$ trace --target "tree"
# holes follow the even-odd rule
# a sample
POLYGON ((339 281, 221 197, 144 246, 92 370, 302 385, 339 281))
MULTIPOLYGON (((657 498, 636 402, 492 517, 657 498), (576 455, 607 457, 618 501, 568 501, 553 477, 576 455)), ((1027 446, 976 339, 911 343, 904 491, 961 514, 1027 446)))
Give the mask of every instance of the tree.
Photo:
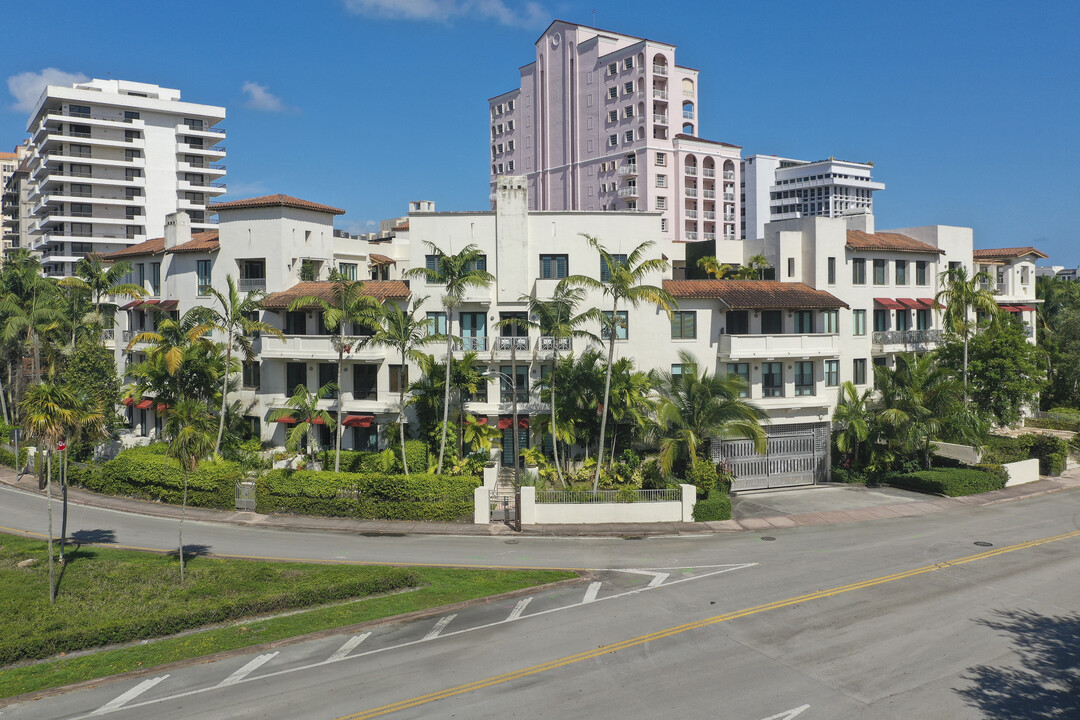
POLYGON ((1047 387, 1040 397, 1043 409, 1058 407, 1080 408, 1080 283, 1060 278, 1037 277, 1036 294, 1044 302, 1037 306, 1037 319, 1039 346, 1047 352, 1047 387))
MULTIPOLYGON (((1001 322, 971 338, 966 355, 970 383, 969 394, 979 412, 989 417, 1001 428, 1017 424, 1023 416, 1025 408, 1037 408, 1040 393, 1047 385, 1045 350, 1028 342, 1027 336, 1018 319, 1004 318, 1001 322)), ((948 343, 940 348, 937 356, 942 364, 958 372, 963 364, 963 348, 956 342, 948 343)))
POLYGON ((674 298, 660 286, 644 284, 644 280, 650 275, 662 273, 667 267, 667 261, 662 258, 646 258, 645 253, 656 243, 648 241, 636 246, 622 261, 604 247, 597 238, 584 234, 588 242, 599 254, 607 275, 606 279, 598 279, 582 275, 569 276, 559 283, 567 286, 599 291, 610 301, 611 316, 604 316, 603 330, 607 332, 608 348, 607 367, 596 471, 593 483, 593 491, 597 489, 603 462, 603 450, 610 397, 611 374, 616 337, 619 324, 619 311, 621 307, 636 308, 644 302, 654 304, 671 316, 672 310, 677 304, 674 298))
POLYGON ((432 443, 452 426, 456 429, 458 442, 451 445, 456 457, 460 457, 460 446, 464 443, 463 424, 465 416, 464 403, 487 384, 487 379, 482 376, 477 366, 478 354, 474 351, 466 351, 460 359, 450 357, 450 391, 446 392, 445 384, 447 373, 444 363, 440 363, 434 356, 421 353, 416 360, 422 375, 408 387, 411 394, 410 403, 415 409, 420 433, 432 443), (450 421, 450 410, 444 408, 443 401, 447 401, 454 414, 454 421, 450 421), (446 417, 447 421, 440 421, 439 416, 446 417))
POLYGON ((966 397, 968 382, 968 341, 977 325, 970 319, 971 312, 982 313, 993 317, 999 309, 992 293, 988 288, 992 278, 985 272, 981 271, 970 277, 964 264, 957 264, 939 274, 939 284, 941 288, 934 297, 935 306, 944 306, 942 318, 945 330, 961 338, 963 345, 963 389, 966 397))
POLYGON ((628 430, 630 434, 625 441, 630 442, 642 435, 649 427, 657 404, 653 397, 653 391, 657 383, 656 373, 634 370, 634 359, 624 357, 615 361, 612 373, 610 400, 610 413, 612 421, 611 443, 609 453, 609 466, 613 466, 617 453, 617 443, 620 426, 628 430))
POLYGON ((700 367, 695 357, 685 351, 679 351, 680 371, 677 375, 665 370, 659 374, 660 401, 657 410, 657 419, 660 441, 659 461, 662 470, 667 474, 680 467, 686 472, 693 469, 703 459, 711 438, 741 437, 753 441, 759 452, 764 453, 766 441, 762 423, 767 421, 767 414, 755 404, 740 395, 749 389, 744 380, 736 375, 711 375, 700 367))
POLYGON ((720 263, 715 256, 705 256, 698 259, 697 266, 708 275, 716 279, 724 279, 736 272, 732 265, 725 263, 720 263))
POLYGON ((92 444, 108 436, 108 416, 111 412, 112 404, 106 406, 105 401, 74 385, 72 379, 65 388, 69 394, 72 401, 70 423, 64 428, 67 446, 62 453, 61 483, 62 499, 61 537, 60 544, 60 563, 64 563, 68 509, 68 458, 74 448, 83 443, 92 444))
MULTIPOLYGON (((103 430, 111 433, 121 422, 114 409, 120 401, 121 382, 117 372, 112 349, 94 340, 87 338, 78 342, 66 368, 67 385, 77 398, 83 398, 89 405, 99 407, 103 415, 103 430)), ((91 459, 92 446, 88 437, 71 441, 68 449, 78 461, 91 459)))
POLYGON ((189 474, 197 470, 200 462, 212 453, 213 447, 214 419, 208 405, 202 400, 184 397, 180 399, 167 415, 165 433, 169 438, 168 455, 177 460, 183 470, 184 480, 182 499, 182 512, 179 525, 179 538, 180 580, 183 585, 185 561, 184 557, 183 526, 185 517, 189 478, 189 474))
POLYGON ((747 264, 742 266, 735 272, 734 279, 745 280, 761 280, 766 279, 766 271, 770 270, 771 266, 768 260, 764 255, 758 254, 752 256, 748 259, 747 264))
POLYGON ((898 456, 919 459, 926 469, 930 468, 933 440, 938 438, 950 420, 964 413, 962 398, 962 386, 957 382, 950 369, 938 363, 937 359, 929 355, 918 356, 910 353, 896 355, 894 370, 884 366, 875 366, 875 384, 880 396, 880 408, 876 413, 877 420, 888 430, 887 443, 898 456))
MULTIPOLYGON (((414 298, 411 308, 403 309, 389 299, 384 302, 378 315, 374 334, 366 341, 372 344, 392 348, 399 353, 401 367, 405 367, 408 360, 419 360, 421 355, 419 348, 438 339, 426 318, 420 319, 416 315, 426 298, 414 298)), ((400 436, 402 465, 406 478, 409 474, 405 450, 405 402, 406 384, 403 378, 399 385, 399 404, 398 421, 400 436)))
POLYGON ((46 488, 48 516, 49 591, 50 603, 55 603, 56 586, 55 577, 53 543, 52 479, 52 457, 67 429, 75 423, 75 400, 68 389, 61 385, 50 382, 40 382, 28 388, 21 404, 21 415, 25 434, 37 443, 37 447, 45 454, 46 488))
POLYGON ((91 254, 76 262, 74 278, 82 284, 78 285, 90 293, 95 314, 103 327, 111 327, 116 305, 110 302, 105 302, 107 298, 118 297, 141 299, 148 295, 147 291, 140 285, 123 281, 132 270, 132 264, 128 261, 119 261, 106 268, 96 254, 91 254), (106 315, 109 322, 105 323, 106 315), (104 305, 105 311, 104 315, 102 309, 104 305))
POLYGON ((457 253, 450 255, 431 242, 424 242, 430 252, 428 266, 412 268, 405 272, 405 277, 424 277, 428 283, 442 285, 444 289, 442 303, 446 313, 447 332, 446 337, 446 375, 444 387, 443 422, 437 473, 442 473, 445 452, 449 406, 450 376, 453 335, 453 312, 462 304, 466 290, 470 288, 488 288, 495 278, 486 269, 486 257, 476 245, 470 244, 457 253))
POLYGON ((873 393, 873 389, 867 389, 860 394, 854 383, 845 380, 838 390, 836 407, 833 416, 833 426, 836 433, 836 444, 839 451, 847 456, 851 469, 857 469, 860 459, 860 448, 869 438, 873 416, 869 406, 873 393))
POLYGON ((319 403, 337 389, 333 383, 327 383, 318 389, 315 393, 311 393, 305 384, 299 384, 294 388, 293 393, 285 402, 286 407, 272 411, 267 418, 269 422, 285 422, 293 425, 286 434, 286 448, 291 452, 305 451, 312 454, 311 432, 315 425, 325 425, 333 429, 335 421, 330 413, 319 407, 319 403))
POLYGON ((225 348, 225 372, 223 373, 219 419, 219 425, 213 451, 216 455, 220 450, 225 427, 228 389, 233 349, 238 350, 243 356, 243 362, 250 363, 256 360, 252 345, 252 336, 258 333, 265 333, 280 338, 284 337, 282 331, 268 323, 255 319, 262 308, 261 301, 264 295, 261 291, 255 290, 241 296, 231 275, 226 275, 227 288, 225 294, 214 288, 209 288, 209 292, 220 303, 220 309, 211 309, 210 321, 214 327, 226 335, 225 348))
MULTIPOLYGON (((6 343, 21 342, 21 347, 17 353, 19 378, 13 391, 13 396, 18 397, 25 379, 22 358, 28 356, 31 360, 31 382, 39 382, 42 376, 42 345, 44 340, 47 348, 52 346, 50 339, 63 325, 63 314, 57 307, 57 286, 42 276, 40 261, 24 249, 18 249, 5 258, 3 269, 3 293, 0 297, 0 316, 4 321, 2 337, 6 343)), ((55 370, 56 353, 50 353, 54 361, 50 363, 50 370, 55 370)))
POLYGON ((215 326, 205 307, 193 307, 178 319, 158 311, 156 329, 137 333, 126 347, 130 351, 138 342, 152 345, 146 351, 146 360, 129 366, 128 374, 135 378, 137 394, 150 393, 163 405, 173 405, 182 398, 198 399, 208 402, 215 401, 219 379, 231 369, 225 367, 221 345, 211 341, 208 335, 215 326))

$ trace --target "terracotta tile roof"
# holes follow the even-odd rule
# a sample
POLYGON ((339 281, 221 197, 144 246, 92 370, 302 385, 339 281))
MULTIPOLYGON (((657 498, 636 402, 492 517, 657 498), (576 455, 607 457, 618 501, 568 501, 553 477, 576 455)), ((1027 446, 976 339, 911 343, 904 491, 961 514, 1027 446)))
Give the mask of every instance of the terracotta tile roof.
POLYGON ((1020 247, 981 249, 975 249, 972 256, 976 259, 995 259, 1016 258, 1023 257, 1027 255, 1034 255, 1040 258, 1047 259, 1048 255, 1031 246, 1020 247))
MULTIPOLYGON (((287 290, 270 294, 263 301, 263 307, 273 310, 286 309, 294 299, 306 296, 315 296, 329 301, 333 299, 333 284, 328 281, 301 282, 287 290)), ((409 286, 403 281, 364 281, 363 286, 365 293, 373 297, 381 302, 387 299, 407 299, 411 296, 409 286)))
POLYGON ((0 152, 0 159, 15 159, 17 156, 17 154, 12 152, 0 152))
POLYGON ((370 264, 375 265, 396 265, 396 260, 386 255, 376 253, 372 253, 368 255, 370 264))
POLYGON ((311 210, 329 213, 336 215, 345 215, 345 210, 305 200, 282 194, 275 194, 255 198, 235 200, 222 203, 214 203, 209 206, 209 211, 213 213, 223 209, 233 209, 277 206, 311 210))
POLYGON ((219 248, 219 232, 215 230, 193 233, 191 241, 180 244, 166 252, 175 253, 216 252, 219 248))
POLYGON ((847 246, 854 250, 885 250, 905 252, 944 254, 944 251, 932 245, 902 234, 885 232, 872 234, 857 230, 847 230, 847 246))
POLYGON ((393 230, 391 231, 400 232, 408 231, 410 227, 408 219, 405 222, 391 229, 393 230))
POLYGON ((106 263, 124 259, 128 257, 160 254, 164 252, 164 238, 153 238, 137 244, 126 247, 120 250, 109 253, 100 254, 100 260, 106 263))
POLYGON ((717 299, 734 309, 830 309, 847 308, 848 305, 828 292, 817 290, 803 283, 773 281, 769 280, 710 280, 663 280, 663 287, 677 299, 717 299))

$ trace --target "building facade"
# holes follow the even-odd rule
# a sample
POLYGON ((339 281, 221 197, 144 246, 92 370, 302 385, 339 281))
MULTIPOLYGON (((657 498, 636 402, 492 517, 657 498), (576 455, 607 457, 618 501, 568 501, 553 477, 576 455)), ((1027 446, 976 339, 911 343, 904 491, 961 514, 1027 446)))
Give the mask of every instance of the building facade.
POLYGON ((90 252, 110 252, 163 234, 166 216, 181 209, 188 214, 196 231, 213 229, 208 210, 210 199, 224 193, 224 131, 214 126, 225 118, 225 108, 182 101, 178 90, 130 81, 97 79, 67 87, 47 86, 26 124, 31 139, 26 184, 31 208, 25 220, 29 248, 39 252, 47 275, 57 277, 72 275, 74 264, 90 252))

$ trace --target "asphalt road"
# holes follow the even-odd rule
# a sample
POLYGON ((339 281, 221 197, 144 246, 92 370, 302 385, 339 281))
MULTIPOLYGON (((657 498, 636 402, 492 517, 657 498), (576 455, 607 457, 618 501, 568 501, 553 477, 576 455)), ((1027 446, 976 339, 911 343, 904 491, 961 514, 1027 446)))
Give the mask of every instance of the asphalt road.
MULTIPOLYGON (((326 637, 156 674, 127 678, 2 709, 2 718, 67 718, 105 715, 118 718, 449 718, 453 717, 632 718, 671 715, 749 720, 868 718, 1080 718, 1080 492, 1070 491, 1005 504, 892 520, 770 531, 771 541, 754 534, 637 540, 474 537, 384 537, 286 532, 247 527, 191 523, 184 537, 217 554, 371 562, 585 568, 595 571, 588 582, 411 622, 376 626, 367 634, 326 637)), ((169 549, 175 541, 175 521, 72 507, 72 526, 85 537, 141 547, 169 549)), ((45 516, 41 498, 1 489, 0 527, 41 533, 45 516)))

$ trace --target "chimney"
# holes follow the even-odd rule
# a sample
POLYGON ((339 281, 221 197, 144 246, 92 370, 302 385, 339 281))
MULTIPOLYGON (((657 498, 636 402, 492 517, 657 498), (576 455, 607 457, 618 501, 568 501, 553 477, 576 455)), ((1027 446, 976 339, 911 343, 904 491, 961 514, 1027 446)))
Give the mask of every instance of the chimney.
POLYGON ((192 237, 190 216, 185 212, 179 211, 167 215, 165 220, 164 237, 164 248, 168 250, 190 241, 192 237))

